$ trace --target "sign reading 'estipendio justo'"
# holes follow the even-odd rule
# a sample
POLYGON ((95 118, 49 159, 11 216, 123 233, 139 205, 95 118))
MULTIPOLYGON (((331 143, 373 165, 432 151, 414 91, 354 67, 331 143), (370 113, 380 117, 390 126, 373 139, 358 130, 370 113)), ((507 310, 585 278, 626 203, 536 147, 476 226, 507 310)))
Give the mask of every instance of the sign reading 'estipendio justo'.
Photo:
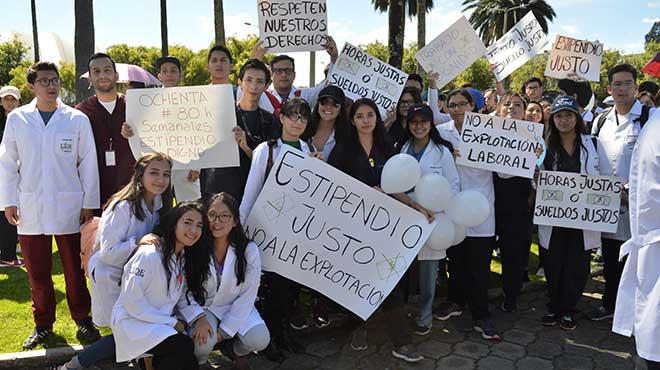
POLYGON ((326 42, 328 26, 327 19, 327 8, 325 0, 257 0, 260 39, 263 43, 263 47, 269 52, 282 52, 322 50, 326 42))
POLYGON ((256 201, 246 222, 246 233, 260 247, 263 270, 274 272, 316 290, 350 310, 365 320, 373 313, 390 293, 416 256, 430 234, 436 223, 429 224, 422 214, 356 180, 322 161, 308 156, 286 145, 272 168, 262 191, 256 201))

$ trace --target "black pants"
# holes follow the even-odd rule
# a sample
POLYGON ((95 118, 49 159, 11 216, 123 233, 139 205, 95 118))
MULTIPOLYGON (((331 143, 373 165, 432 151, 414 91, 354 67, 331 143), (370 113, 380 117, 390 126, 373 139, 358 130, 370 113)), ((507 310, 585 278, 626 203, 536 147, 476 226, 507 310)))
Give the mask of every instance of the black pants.
POLYGON ((647 365, 647 369, 650 370, 660 370, 660 362, 656 362, 648 360, 646 360, 647 365))
POLYGON ((582 294, 590 273, 590 251, 584 251, 584 239, 582 230, 564 228, 560 227, 553 227, 544 267, 550 299, 548 306, 549 311, 560 316, 572 313, 582 294))
POLYGON ((490 265, 494 241, 494 237, 467 237, 461 244, 451 247, 447 250, 449 277, 448 286, 449 290, 448 297, 451 302, 461 305, 469 304, 473 320, 479 320, 489 318, 490 314, 488 306, 488 292, 490 277, 490 265))
POLYGON ((602 239, 602 249, 604 266, 605 290, 602 299, 602 303, 605 308, 614 311, 618 288, 625 262, 625 258, 620 263, 619 258, 619 253, 623 241, 621 241, 610 239, 602 239))
POLYGON ((498 234, 498 239, 497 244, 500 250, 502 267, 502 279, 503 289, 507 300, 511 300, 515 301, 521 291, 523 280, 523 276, 527 270, 531 240, 531 217, 527 214, 519 214, 517 215, 509 214, 506 220, 506 226, 502 225, 498 234))
POLYGON ((200 367, 194 354, 194 345, 192 339, 186 335, 179 333, 167 338, 149 351, 154 357, 154 367, 158 370, 196 370, 200 367))
POLYGON ((295 308, 295 303, 300 291, 300 285, 278 274, 271 272, 265 272, 261 282, 264 283, 264 301, 260 312, 267 326, 274 341, 277 341, 282 339, 292 317, 295 308))
POLYGON ((17 259, 16 252, 16 247, 18 242, 17 233, 17 228, 9 223, 5 217, 4 212, 0 212, 0 260, 7 261, 12 261, 17 259))

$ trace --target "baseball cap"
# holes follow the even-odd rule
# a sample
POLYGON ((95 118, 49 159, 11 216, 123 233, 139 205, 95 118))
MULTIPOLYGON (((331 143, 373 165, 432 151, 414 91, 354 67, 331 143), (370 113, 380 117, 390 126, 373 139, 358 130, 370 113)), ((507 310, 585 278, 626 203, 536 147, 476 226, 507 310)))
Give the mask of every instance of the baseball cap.
POLYGON ((327 97, 334 99, 336 103, 344 105, 345 97, 343 90, 336 86, 330 85, 323 88, 319 94, 318 100, 321 100, 327 97))
POLYGON ((420 116, 426 121, 433 122, 433 113, 431 109, 428 105, 422 104, 417 104, 412 106, 408 110, 406 120, 408 122, 412 120, 416 116, 420 116))
POLYGON ((17 99, 18 100, 20 100, 20 91, 16 87, 8 85, 9 86, 5 86, 0 89, 0 98, 10 95, 17 99))
POLYGON ((564 95, 562 96, 558 96, 554 101, 551 110, 551 114, 554 114, 562 110, 568 110, 575 113, 579 115, 579 109, 578 104, 575 99, 569 96, 564 95))

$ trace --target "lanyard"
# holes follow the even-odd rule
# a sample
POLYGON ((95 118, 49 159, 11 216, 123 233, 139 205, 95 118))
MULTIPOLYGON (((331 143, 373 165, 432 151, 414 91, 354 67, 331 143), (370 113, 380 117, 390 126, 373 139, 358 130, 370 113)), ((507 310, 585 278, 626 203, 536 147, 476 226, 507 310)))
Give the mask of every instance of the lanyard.
MULTIPOLYGON (((248 137, 255 143, 259 143, 263 141, 261 137, 253 135, 249 127, 245 113, 237 104, 237 109, 241 117, 246 135, 248 137)), ((260 125, 263 126, 263 118, 260 110, 257 108, 258 115, 259 117, 260 125)))

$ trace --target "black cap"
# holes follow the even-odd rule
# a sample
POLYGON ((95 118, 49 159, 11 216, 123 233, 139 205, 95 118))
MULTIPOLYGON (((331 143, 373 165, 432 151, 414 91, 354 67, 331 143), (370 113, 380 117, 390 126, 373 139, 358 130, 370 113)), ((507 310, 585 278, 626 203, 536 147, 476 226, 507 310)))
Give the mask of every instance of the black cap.
POLYGON ((161 65, 165 63, 172 63, 176 65, 180 72, 181 70, 181 64, 178 58, 171 56, 164 56, 166 57, 161 57, 157 59, 156 64, 157 68, 160 69, 161 65))
POLYGON ((416 116, 420 116, 426 121, 433 122, 433 113, 431 109, 428 105, 424 104, 417 104, 412 106, 408 109, 406 121, 408 122, 412 120, 416 116))
POLYGON ((345 100, 345 95, 342 89, 333 85, 324 87, 319 94, 318 100, 328 97, 334 99, 336 103, 343 105, 345 100))

